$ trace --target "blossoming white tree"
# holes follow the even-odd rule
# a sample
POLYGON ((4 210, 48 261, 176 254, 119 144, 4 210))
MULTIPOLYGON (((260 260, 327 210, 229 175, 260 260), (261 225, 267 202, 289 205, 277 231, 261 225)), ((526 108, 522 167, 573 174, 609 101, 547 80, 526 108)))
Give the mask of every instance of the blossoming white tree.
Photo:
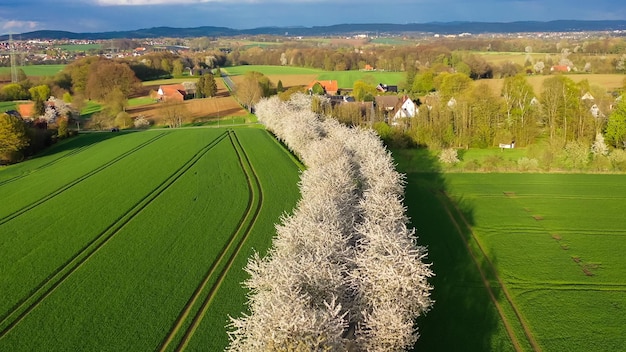
POLYGON ((407 228, 408 221, 403 204, 404 177, 396 171, 390 154, 373 131, 346 127, 331 119, 312 113, 310 96, 296 95, 286 103, 274 97, 257 103, 257 114, 261 122, 302 159, 308 169, 302 173, 300 184, 301 198, 291 216, 283 217, 272 246, 265 257, 255 256, 250 259, 246 269, 251 276, 244 284, 250 290, 249 301, 250 314, 232 319, 229 350, 234 351, 307 350, 400 351, 413 346, 418 336, 414 320, 429 309, 432 303, 429 296, 431 288, 426 279, 434 274, 424 262, 426 249, 417 245, 414 230, 407 228))

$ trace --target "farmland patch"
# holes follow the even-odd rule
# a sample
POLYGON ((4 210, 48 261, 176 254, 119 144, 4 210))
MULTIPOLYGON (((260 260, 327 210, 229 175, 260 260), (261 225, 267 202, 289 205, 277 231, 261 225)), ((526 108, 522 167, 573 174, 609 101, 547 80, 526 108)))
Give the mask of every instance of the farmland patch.
MULTIPOLYGON (((626 247, 624 243, 626 223, 623 216, 626 193, 626 175, 547 174, 430 174, 408 173, 407 200, 410 215, 418 230, 422 243, 427 243, 437 276, 434 280, 436 305, 420 324, 423 329, 416 348, 435 350, 453 350, 452 343, 445 342, 448 330, 463 329, 465 322, 456 318, 460 315, 485 316, 473 305, 485 299, 476 285, 467 284, 470 269, 462 270, 456 266, 463 265, 462 247, 454 241, 455 232, 447 227, 444 214, 435 207, 422 205, 425 200, 413 196, 432 197, 444 188, 470 225, 471 235, 483 250, 469 247, 471 253, 483 253, 494 268, 505 290, 495 290, 500 305, 510 300, 514 309, 504 309, 504 319, 491 314, 493 321, 475 321, 481 330, 475 334, 490 342, 489 347, 477 345, 474 336, 454 335, 467 340, 465 350, 494 350, 493 343, 508 339, 497 321, 503 319, 512 322, 519 321, 528 326, 528 336, 536 341, 538 347, 524 346, 524 332, 513 325, 514 336, 521 342, 523 350, 539 349, 545 351, 594 351, 618 349, 626 343, 624 336, 616 331, 626 323, 626 304, 623 298, 626 291, 626 264, 621 258, 626 247), (463 305, 454 310, 439 305, 448 304, 456 289, 463 292, 463 305)), ((473 267, 489 268, 485 261, 473 267)), ((492 288, 496 283, 490 279, 492 288)))
MULTIPOLYGON (((132 133, 101 141, 80 152, 44 159, 27 171, 28 162, 22 164, 23 169, 5 177, 0 171, 0 180, 25 175, 0 187, 11 188, 40 174, 42 179, 50 178, 66 169, 63 163, 87 153, 102 165, 115 158, 115 141, 136 140, 125 147, 149 143, 52 197, 0 225, 0 248, 5 255, 0 260, 0 286, 6 295, 0 311, 0 350, 29 350, 98 349, 103 345, 133 350, 158 349, 194 296, 204 306, 192 305, 180 331, 184 332, 200 311, 208 312, 195 325, 210 323, 210 332, 220 337, 214 342, 223 345, 228 341, 223 321, 241 311, 242 305, 231 302, 245 302, 244 289, 228 290, 228 295, 216 294, 219 281, 238 285, 244 279, 242 268, 253 246, 262 250, 270 244, 274 224, 282 212, 293 207, 297 194, 297 168, 288 155, 264 130, 245 129, 229 133, 221 128, 172 131, 155 140, 156 131, 132 133), (280 189, 277 196, 261 197, 262 192, 280 189), (69 209, 67 204, 80 204, 80 209, 69 209), (215 305, 219 307, 220 316, 213 316, 215 305), (280 175, 261 175, 272 171, 280 171, 280 175)), ((50 194, 55 188, 40 191, 40 197, 50 194)), ((173 348, 180 342, 180 335, 175 335, 173 348)))

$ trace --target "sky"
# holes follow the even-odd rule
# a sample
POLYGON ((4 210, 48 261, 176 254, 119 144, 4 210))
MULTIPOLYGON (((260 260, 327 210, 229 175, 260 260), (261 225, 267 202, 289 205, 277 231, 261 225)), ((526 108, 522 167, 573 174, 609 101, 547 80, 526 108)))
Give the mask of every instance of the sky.
POLYGON ((589 20, 626 20, 626 1, 619 0, 393 0, 0 0, 0 34, 16 34, 40 30, 61 30, 80 33, 134 30, 163 26, 185 28, 208 26, 228 27, 235 29, 248 29, 262 27, 323 26, 337 24, 375 23, 392 23, 396 24, 465 21, 505 22, 522 21, 546 21, 564 19, 589 20))

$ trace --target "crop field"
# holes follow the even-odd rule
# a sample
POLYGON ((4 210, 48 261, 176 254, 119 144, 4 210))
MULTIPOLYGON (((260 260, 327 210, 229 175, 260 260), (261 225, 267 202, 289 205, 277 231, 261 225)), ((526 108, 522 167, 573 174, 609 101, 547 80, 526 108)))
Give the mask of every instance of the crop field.
POLYGON ((454 350, 477 351, 602 351, 622 349, 626 344, 623 328, 626 324, 626 262, 622 259, 626 247, 626 175, 570 174, 422 173, 413 165, 435 164, 434 159, 410 160, 406 154, 395 154, 400 170, 407 173, 408 181, 406 196, 408 211, 422 244, 427 246, 436 276, 433 280, 435 306, 419 323, 421 336, 415 350, 444 351, 454 350))
POLYGON ((239 285, 247 276, 242 269, 252 251, 264 252, 268 247, 281 214, 293 208, 298 197, 298 166, 289 154, 263 129, 242 129, 197 128, 171 131, 162 130, 128 133, 101 133, 85 134, 59 143, 45 155, 20 164, 0 169, 0 188, 3 198, 0 208, 0 282, 0 350, 21 351, 101 350, 105 345, 107 350, 222 350, 228 342, 225 326, 229 315, 238 316, 245 308, 245 290, 239 285))
POLYGON ((392 85, 396 85, 405 79, 405 72, 368 71, 328 71, 318 76, 318 79, 323 80, 337 80, 340 88, 352 88, 357 80, 368 80, 375 85, 379 83, 392 85))
MULTIPOLYGON (((37 65, 23 66, 19 66, 18 69, 22 69, 27 76, 35 76, 39 77, 44 76, 53 76, 60 72, 64 69, 66 65, 61 64, 57 65, 37 65)), ((0 75, 8 74, 10 78, 11 68, 9 67, 0 67, 0 75)))
MULTIPOLYGON (((356 80, 371 78, 374 84, 382 83, 386 84, 395 85, 406 78, 404 72, 364 71, 353 70, 351 71, 326 71, 317 69, 281 66, 248 65, 244 66, 229 67, 224 70, 230 75, 241 75, 249 71, 255 71, 260 72, 267 76, 275 85, 280 79, 285 87, 300 85, 306 85, 315 79, 322 80, 337 80, 340 88, 352 88, 356 80)), ((238 77, 234 77, 235 84, 238 77)))
POLYGON ((95 44, 69 44, 57 45, 56 47, 62 50, 72 52, 84 52, 103 49, 103 45, 101 44, 93 43, 95 44))
MULTIPOLYGON (((241 107, 241 105, 231 96, 222 79, 216 79, 218 90, 216 96, 211 98, 197 99, 191 99, 184 101, 184 107, 188 114, 187 123, 196 123, 204 121, 208 119, 238 119, 249 120, 249 115, 247 110, 241 107)), ((162 114, 160 110, 162 105, 144 96, 137 99, 137 103, 129 107, 127 111, 133 118, 141 115, 156 122, 157 124, 161 124, 162 114)), ((190 80, 173 79, 175 80, 164 80, 159 84, 171 84, 190 80)), ((158 90, 158 86, 152 83, 147 87, 154 90, 158 90)))

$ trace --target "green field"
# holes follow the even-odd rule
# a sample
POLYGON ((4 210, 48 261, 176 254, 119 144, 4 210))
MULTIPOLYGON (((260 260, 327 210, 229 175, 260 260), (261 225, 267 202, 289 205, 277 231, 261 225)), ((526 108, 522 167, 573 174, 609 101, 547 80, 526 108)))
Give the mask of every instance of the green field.
POLYGON ((427 245, 436 276, 433 280, 435 307, 419 323, 421 336, 414 350, 443 351, 459 350, 470 351, 505 350, 540 351, 600 351, 621 350, 626 344, 623 328, 626 324, 626 263, 622 258, 626 245, 626 219, 623 215, 626 208, 626 175, 456 173, 448 174, 420 172, 425 168, 434 169, 436 161, 426 154, 415 154, 411 160, 408 153, 396 154, 400 170, 408 174, 406 201, 409 215, 423 245, 427 245))
POLYGON ((326 72, 320 69, 297 67, 286 66, 270 65, 243 65, 241 66, 236 66, 221 68, 221 70, 228 74, 233 76, 245 74, 247 72, 254 71, 259 72, 265 75, 289 75, 312 74, 320 74, 326 72))
POLYGON ((229 315, 238 316, 245 308, 245 293, 239 283, 246 278, 242 268, 253 249, 264 253, 274 233, 273 225, 282 213, 293 208, 298 197, 298 168, 289 154, 262 129, 197 128, 177 131, 158 130, 130 133, 101 133, 85 134, 58 144, 44 155, 23 163, 0 169, 0 191, 3 195, 0 214, 0 288, 4 298, 0 303, 0 350, 25 351, 100 350, 104 345, 110 350, 174 350, 184 346, 200 350, 222 350, 228 342, 225 326, 229 315))
POLYGON ((386 45, 415 45, 415 41, 413 40, 407 40, 400 37, 378 37, 370 40, 369 43, 373 44, 386 45))
POLYGON ((16 103, 12 101, 8 101, 10 102, 0 102, 0 113, 5 112, 11 110, 15 110, 16 108, 16 103))
POLYGON ((244 66, 237 66, 221 69, 230 75, 240 75, 250 71, 257 71, 269 76, 294 75, 307 75, 316 74, 318 80, 337 80, 340 88, 352 88, 355 81, 362 79, 371 79, 374 84, 382 83, 392 85, 396 85, 401 81, 405 79, 405 74, 401 72, 365 71, 360 71, 356 70, 350 71, 326 71, 318 69, 283 66, 258 65, 248 65, 244 66))
POLYGON ((101 44, 63 44, 65 45, 61 45, 55 46, 58 48, 65 51, 76 52, 84 52, 103 49, 103 45, 101 44))
MULTIPOLYGON (((17 69, 22 69, 27 76, 34 76, 38 77, 47 76, 54 76, 65 68, 66 65, 58 64, 60 65, 40 65, 22 66, 18 66, 17 69)), ((5 74, 11 75, 11 67, 0 67, 0 75, 5 74)))
POLYGON ((317 77, 320 80, 337 80, 340 88, 351 88, 354 86, 354 82, 358 80, 367 80, 371 78, 373 84, 376 85, 380 83, 391 85, 396 85, 405 79, 405 72, 365 71, 327 71, 317 77))

